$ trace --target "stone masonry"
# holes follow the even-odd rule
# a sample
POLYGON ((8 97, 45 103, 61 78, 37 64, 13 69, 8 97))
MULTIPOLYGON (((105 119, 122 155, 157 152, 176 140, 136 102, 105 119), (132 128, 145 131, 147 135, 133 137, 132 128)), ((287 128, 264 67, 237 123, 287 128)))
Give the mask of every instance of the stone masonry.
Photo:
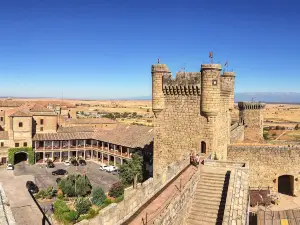
POLYGON ((273 192, 278 190, 278 177, 285 175, 290 175, 294 177, 294 192, 300 190, 300 182, 297 180, 300 179, 299 173, 300 169, 300 146, 296 146, 290 147, 286 146, 264 145, 230 145, 228 149, 228 159, 238 161, 248 161, 250 170, 249 179, 250 187, 272 187, 273 192))
POLYGON ((265 104, 264 103, 256 102, 238 102, 240 122, 244 125, 245 125, 244 135, 245 137, 245 141, 250 142, 262 142, 263 140, 263 110, 265 106, 265 104))
POLYGON ((175 161, 179 161, 184 157, 189 156, 191 152, 208 154, 210 153, 221 159, 226 159, 227 153, 227 146, 230 142, 230 128, 231 120, 230 111, 233 107, 234 81, 235 77, 233 72, 221 76, 221 64, 202 64, 200 72, 178 72, 174 80, 166 64, 157 64, 152 66, 152 95, 153 111, 155 115, 154 122, 154 179, 170 164, 175 161))

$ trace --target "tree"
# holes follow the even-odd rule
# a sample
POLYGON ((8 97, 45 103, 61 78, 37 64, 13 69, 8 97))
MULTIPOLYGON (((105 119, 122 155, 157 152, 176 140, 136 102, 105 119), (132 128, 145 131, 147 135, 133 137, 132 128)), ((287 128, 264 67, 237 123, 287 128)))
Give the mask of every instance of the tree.
POLYGON ((59 181, 58 185, 59 187, 63 192, 63 193, 70 197, 75 196, 85 196, 91 192, 92 188, 92 187, 89 180, 87 176, 76 175, 72 174, 73 175, 69 175, 67 178, 63 178, 59 181))
POLYGON ((117 182, 113 184, 109 191, 109 196, 116 198, 124 194, 124 186, 119 182, 117 182))
POLYGON ((298 130, 299 128, 299 124, 297 124, 296 123, 295 130, 298 130))
POLYGON ((86 198, 80 197, 76 199, 75 204, 76 211, 77 211, 79 215, 84 214, 86 214, 89 210, 91 206, 91 202, 86 198))
POLYGON ((92 190, 92 203, 98 206, 101 206, 104 202, 106 198, 106 196, 102 188, 98 187, 92 190))
POLYGON ((133 184, 136 189, 137 182, 143 180, 143 158, 139 155, 136 153, 135 152, 132 156, 132 159, 125 163, 120 167, 120 176, 122 184, 126 185, 128 184, 132 184, 133 182, 133 184))

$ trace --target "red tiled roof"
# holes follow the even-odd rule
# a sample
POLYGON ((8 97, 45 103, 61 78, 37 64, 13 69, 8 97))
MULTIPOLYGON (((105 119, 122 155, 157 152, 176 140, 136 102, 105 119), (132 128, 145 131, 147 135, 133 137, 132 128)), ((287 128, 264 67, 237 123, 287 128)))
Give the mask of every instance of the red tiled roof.
POLYGON ((7 100, 3 100, 1 101, 0 102, 0 107, 18 107, 26 103, 22 101, 7 100))
POLYGON ((74 124, 108 124, 106 123, 112 124, 117 123, 117 122, 111 119, 105 118, 85 118, 81 119, 71 119, 69 122, 69 123, 74 124))
POLYGON ((146 145, 149 145, 153 140, 153 128, 144 126, 132 125, 128 125, 118 124, 117 127, 111 130, 105 130, 101 129, 94 132, 81 132, 73 133, 69 132, 59 133, 46 133, 36 134, 33 138, 33 140, 64 140, 85 139, 93 139, 111 143, 113 144, 120 145, 133 148, 142 148, 146 145))
POLYGON ((31 114, 26 112, 22 110, 18 110, 20 111, 17 111, 9 115, 11 117, 31 117, 31 114))
POLYGON ((30 111, 33 112, 53 112, 53 111, 41 105, 36 103, 34 106, 30 107, 30 111))
POLYGON ((59 133, 67 133, 82 132, 94 132, 95 128, 96 127, 90 126, 73 126, 69 127, 59 127, 57 131, 59 133))

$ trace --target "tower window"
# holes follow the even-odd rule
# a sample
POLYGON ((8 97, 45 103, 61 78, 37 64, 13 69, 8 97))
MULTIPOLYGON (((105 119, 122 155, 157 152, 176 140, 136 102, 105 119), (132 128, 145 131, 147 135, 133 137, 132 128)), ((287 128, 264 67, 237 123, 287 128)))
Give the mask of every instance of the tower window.
POLYGON ((43 131, 43 127, 40 127, 40 131, 43 131))
POLYGON ((19 147, 19 143, 15 143, 15 147, 19 147))
POLYGON ((23 123, 21 122, 19 122, 19 127, 23 127, 23 123))
POLYGON ((4 142, 1 142, 1 147, 4 147, 4 142))
POLYGON ((23 145, 23 147, 27 147, 27 142, 24 142, 23 145))
POLYGON ((0 121, 3 121, 3 117, 0 117, 0 121))
POLYGON ((44 119, 40 119, 40 124, 43 125, 44 123, 44 119))
POLYGON ((216 86, 217 84, 217 80, 213 80, 212 83, 213 86, 216 86))

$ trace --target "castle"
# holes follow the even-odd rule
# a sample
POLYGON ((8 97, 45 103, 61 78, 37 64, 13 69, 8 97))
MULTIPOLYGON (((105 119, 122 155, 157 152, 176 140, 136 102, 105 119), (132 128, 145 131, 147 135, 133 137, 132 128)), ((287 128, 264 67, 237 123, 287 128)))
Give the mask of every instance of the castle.
POLYGON ((201 72, 178 72, 173 80, 169 68, 164 64, 157 64, 152 66, 152 93, 153 111, 155 115, 154 124, 154 171, 157 173, 167 167, 170 163, 189 156, 192 152, 204 155, 211 154, 214 158, 226 161, 228 145, 234 142, 242 142, 244 139, 258 141, 263 139, 263 112, 264 104, 255 102, 243 102, 239 103, 240 115, 240 119, 233 130, 231 126, 233 123, 231 116, 231 112, 234 108, 234 95, 235 73, 225 71, 221 74, 221 64, 201 64, 201 72))

